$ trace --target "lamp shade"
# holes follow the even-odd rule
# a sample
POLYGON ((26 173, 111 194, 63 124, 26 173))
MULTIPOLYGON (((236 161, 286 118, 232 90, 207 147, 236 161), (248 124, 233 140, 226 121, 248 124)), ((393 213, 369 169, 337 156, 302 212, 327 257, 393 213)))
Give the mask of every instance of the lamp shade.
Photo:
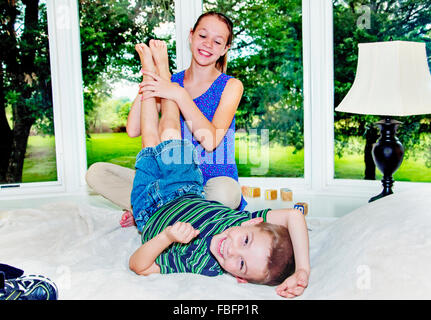
POLYGON ((431 77, 427 61, 425 43, 402 41, 389 41, 387 42, 363 43, 359 45, 357 72, 354 82, 349 92, 335 110, 342 112, 361 114, 389 116, 403 116, 425 114, 431 113, 431 77))

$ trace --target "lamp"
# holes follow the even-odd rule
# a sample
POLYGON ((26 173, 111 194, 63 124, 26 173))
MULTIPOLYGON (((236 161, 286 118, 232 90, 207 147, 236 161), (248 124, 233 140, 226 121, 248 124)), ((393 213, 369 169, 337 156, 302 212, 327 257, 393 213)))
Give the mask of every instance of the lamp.
POLYGON ((380 136, 378 140, 373 146, 372 153, 375 164, 383 174, 382 184, 384 189, 380 194, 371 198, 369 202, 373 201, 393 193, 392 188, 394 182, 392 175, 402 163, 404 152, 404 148, 396 136, 397 129, 401 122, 391 119, 391 116, 405 116, 431 113, 431 77, 427 61, 425 43, 404 41, 389 41, 385 42, 365 43, 359 44, 357 72, 355 79, 349 92, 335 110, 342 112, 383 116, 382 120, 376 123, 380 130, 380 136))

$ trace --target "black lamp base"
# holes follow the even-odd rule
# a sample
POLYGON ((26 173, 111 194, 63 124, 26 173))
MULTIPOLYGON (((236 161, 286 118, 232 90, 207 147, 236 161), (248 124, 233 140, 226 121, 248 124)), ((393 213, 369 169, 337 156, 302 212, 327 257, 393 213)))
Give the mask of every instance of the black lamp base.
POLYGON ((392 176, 400 166, 403 160, 404 152, 404 147, 395 135, 398 127, 403 123, 389 118, 374 123, 380 128, 380 136, 378 140, 373 146, 372 155, 375 163, 383 175, 382 183, 383 187, 383 191, 369 200, 371 202, 391 194, 393 193, 392 188, 394 181, 392 176))
POLYGON ((392 176, 389 177, 385 179, 385 177, 381 180, 383 187, 383 189, 381 193, 371 198, 370 198, 368 202, 371 202, 379 199, 391 194, 393 194, 392 188, 394 180, 393 181, 392 176))

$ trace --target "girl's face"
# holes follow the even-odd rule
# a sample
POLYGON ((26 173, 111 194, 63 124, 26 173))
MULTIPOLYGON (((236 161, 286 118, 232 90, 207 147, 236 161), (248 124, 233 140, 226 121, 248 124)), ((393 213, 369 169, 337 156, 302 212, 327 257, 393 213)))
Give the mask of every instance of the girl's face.
POLYGON ((195 30, 190 32, 189 39, 193 58, 201 65, 208 65, 213 64, 222 56, 226 53, 229 48, 227 45, 227 41, 229 36, 229 32, 228 28, 224 22, 213 16, 208 16, 203 18, 202 18, 195 30))

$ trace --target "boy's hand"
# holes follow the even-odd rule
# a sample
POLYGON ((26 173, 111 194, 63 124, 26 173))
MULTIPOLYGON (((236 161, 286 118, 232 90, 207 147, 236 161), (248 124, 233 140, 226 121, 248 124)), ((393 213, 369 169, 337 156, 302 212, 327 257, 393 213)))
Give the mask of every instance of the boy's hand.
POLYGON ((279 285, 276 289, 277 294, 283 297, 289 298, 293 298, 298 296, 302 294, 307 286, 308 286, 308 282, 309 274, 306 270, 300 269, 295 271, 295 273, 286 279, 283 283, 279 285))
POLYGON ((188 243, 199 234, 199 230, 195 229, 194 229, 190 223, 180 222, 176 222, 174 225, 170 226, 165 229, 168 237, 172 242, 187 243, 188 243))

